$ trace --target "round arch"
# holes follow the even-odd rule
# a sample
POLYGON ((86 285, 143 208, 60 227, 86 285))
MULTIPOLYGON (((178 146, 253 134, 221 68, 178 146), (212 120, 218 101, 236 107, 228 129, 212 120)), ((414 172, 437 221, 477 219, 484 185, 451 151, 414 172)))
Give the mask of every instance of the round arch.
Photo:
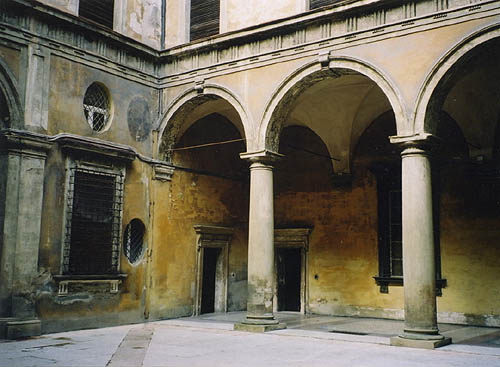
POLYGON ((5 98, 8 108, 10 121, 7 127, 18 127, 22 124, 23 118, 23 114, 21 106, 21 100, 19 95, 15 76, 10 70, 7 64, 0 58, 0 93, 2 93, 5 98))
POLYGON ((347 56, 334 56, 329 58, 329 68, 322 68, 320 63, 316 62, 311 62, 306 64, 291 74, 282 82, 273 95, 265 110, 263 118, 259 127, 258 140, 258 150, 267 149, 276 151, 279 144, 279 134, 282 125, 287 113, 288 108, 299 94, 313 84, 325 78, 332 78, 338 77, 345 73, 355 72, 365 76, 374 82, 383 92, 387 98, 395 114, 398 133, 407 130, 407 112, 401 95, 393 82, 378 69, 366 62, 347 56))
POLYGON ((418 94, 415 110, 413 116, 411 131, 415 134, 433 132, 436 127, 428 117, 428 111, 431 106, 431 102, 433 94, 439 84, 455 64, 467 54, 478 46, 493 39, 500 37, 500 25, 496 24, 484 28, 471 34, 453 47, 435 64, 427 76, 418 94))
MULTIPOLYGON (((195 88, 191 88, 179 95, 168 107, 166 111, 159 119, 156 124, 155 130, 159 132, 159 136, 158 157, 162 158, 161 154, 173 146, 181 134, 184 122, 187 116, 204 103, 213 100, 221 99, 229 104, 237 113, 241 121, 241 126, 235 125, 240 132, 243 138, 247 141, 251 141, 251 122, 250 117, 240 100, 234 93, 230 92, 227 88, 212 84, 205 84, 202 91, 195 88)), ((167 161, 172 157, 165 155, 167 161)))

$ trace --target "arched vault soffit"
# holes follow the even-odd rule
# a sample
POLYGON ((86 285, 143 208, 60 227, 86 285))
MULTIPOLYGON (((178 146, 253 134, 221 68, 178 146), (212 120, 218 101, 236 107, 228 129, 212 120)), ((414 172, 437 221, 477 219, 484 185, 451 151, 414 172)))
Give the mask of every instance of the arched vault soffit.
POLYGON ((260 149, 267 149, 278 152, 280 132, 290 109, 298 96, 309 87, 318 82, 327 78, 336 78, 348 74, 358 73, 367 77, 375 83, 383 92, 387 98, 396 116, 397 132, 407 130, 407 115, 401 95, 392 81, 380 71, 373 66, 363 61, 345 56, 330 56, 328 68, 322 68, 320 62, 308 63, 288 76, 285 80, 278 88, 273 95, 265 110, 264 115, 259 128, 259 140, 258 144, 260 149))
POLYGON ((159 131, 159 141, 158 158, 171 162, 171 150, 175 144, 190 125, 199 119, 212 113, 220 113, 229 119, 240 132, 243 139, 250 139, 248 132, 249 127, 252 126, 247 112, 238 98, 233 93, 222 87, 208 84, 204 86, 202 93, 194 88, 192 88, 186 91, 176 98, 168 107, 165 113, 161 116, 156 125, 156 130, 159 131))
POLYGON ((426 78, 418 94, 415 111, 413 115, 413 120, 411 121, 412 127, 411 131, 415 134, 422 133, 433 133, 436 129, 435 123, 438 121, 432 118, 433 106, 444 101, 436 101, 440 98, 434 98, 433 95, 441 81, 452 76, 448 73, 458 61, 476 47, 490 40, 500 37, 500 25, 496 24, 482 29, 471 34, 453 47, 435 64, 426 78))
MULTIPOLYGON (((4 95, 7 105, 9 111, 10 119, 9 123, 7 127, 18 127, 22 124, 23 118, 21 104, 18 91, 17 84, 14 74, 10 70, 6 63, 0 58, 0 92, 4 95)), ((2 127, 3 122, 1 122, 0 127, 2 127)))

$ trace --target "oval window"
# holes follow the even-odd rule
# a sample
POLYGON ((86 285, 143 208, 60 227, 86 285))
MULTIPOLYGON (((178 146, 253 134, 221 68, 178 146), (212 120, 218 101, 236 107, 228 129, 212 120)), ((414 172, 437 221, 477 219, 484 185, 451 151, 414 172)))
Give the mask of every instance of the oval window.
POLYGON ((145 226, 141 220, 137 219, 134 219, 126 226, 124 236, 124 249, 125 255, 129 261, 129 262, 133 264, 138 262, 142 257, 144 249, 144 242, 145 226))

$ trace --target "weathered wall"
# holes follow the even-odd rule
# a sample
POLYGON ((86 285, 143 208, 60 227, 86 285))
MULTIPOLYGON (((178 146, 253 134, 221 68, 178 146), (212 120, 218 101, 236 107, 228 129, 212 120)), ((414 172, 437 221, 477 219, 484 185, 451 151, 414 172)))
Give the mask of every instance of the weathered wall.
POLYGON ((442 173, 441 217, 441 247, 443 276, 448 280, 448 286, 443 291, 443 297, 438 299, 438 309, 448 320, 476 324, 498 325, 500 318, 500 283, 498 279, 498 270, 500 266, 500 194, 498 186, 476 174, 470 174, 470 170, 462 167, 451 167, 442 173))
MULTIPOLYGON (((178 152, 174 156, 174 165, 195 170, 193 173, 177 168, 170 183, 155 183, 154 237, 155 243, 153 266, 153 287, 151 295, 151 318, 162 318, 188 315, 193 312, 196 272, 196 234, 194 228, 195 224, 212 225, 235 228, 229 250, 228 311, 242 310, 246 307, 248 194, 248 179, 240 174, 246 172, 245 163, 239 159, 238 153, 244 150, 244 143, 228 144, 178 152)), ((188 129, 176 147, 189 147, 202 144, 241 138, 235 127, 227 120, 219 114, 213 114, 198 121, 188 129)))
POLYGON ((52 56, 51 61, 49 104, 49 124, 48 133, 52 135, 65 132, 117 142, 131 146, 144 154, 151 155, 151 126, 156 116, 158 90, 111 74, 104 71, 77 63, 57 56, 52 56), (98 133, 94 132, 86 120, 83 107, 83 99, 87 89, 94 82, 98 82, 104 85, 109 92, 112 108, 111 122, 105 131, 98 133))
POLYGON ((114 30, 140 42, 157 49, 162 48, 161 41, 161 27, 162 23, 161 18, 161 13, 162 9, 161 0, 128 0, 124 1, 115 1, 115 8, 114 30))
POLYGON ((264 0, 255 0, 251 2, 238 0, 221 0, 221 33, 232 31, 256 25, 270 21, 298 14, 306 10, 306 6, 307 0, 275 0, 271 2, 264 0))

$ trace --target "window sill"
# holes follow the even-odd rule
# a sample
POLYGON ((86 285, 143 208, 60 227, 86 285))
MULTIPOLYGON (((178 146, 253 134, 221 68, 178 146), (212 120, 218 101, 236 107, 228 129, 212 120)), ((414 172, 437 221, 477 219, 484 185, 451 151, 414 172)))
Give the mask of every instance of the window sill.
MULTIPOLYGON (((375 281, 378 286, 380 286, 380 293, 389 293, 389 286, 403 286, 403 277, 388 277, 374 276, 375 281)), ((442 293, 442 288, 445 288, 447 285, 447 280, 441 278, 436 280, 436 295, 441 297, 442 293)))
POLYGON ((58 296, 67 296, 69 293, 69 284, 104 284, 108 283, 110 287, 110 293, 119 293, 119 286, 122 282, 128 275, 119 273, 117 274, 107 274, 85 275, 53 275, 54 280, 58 283, 58 296))

